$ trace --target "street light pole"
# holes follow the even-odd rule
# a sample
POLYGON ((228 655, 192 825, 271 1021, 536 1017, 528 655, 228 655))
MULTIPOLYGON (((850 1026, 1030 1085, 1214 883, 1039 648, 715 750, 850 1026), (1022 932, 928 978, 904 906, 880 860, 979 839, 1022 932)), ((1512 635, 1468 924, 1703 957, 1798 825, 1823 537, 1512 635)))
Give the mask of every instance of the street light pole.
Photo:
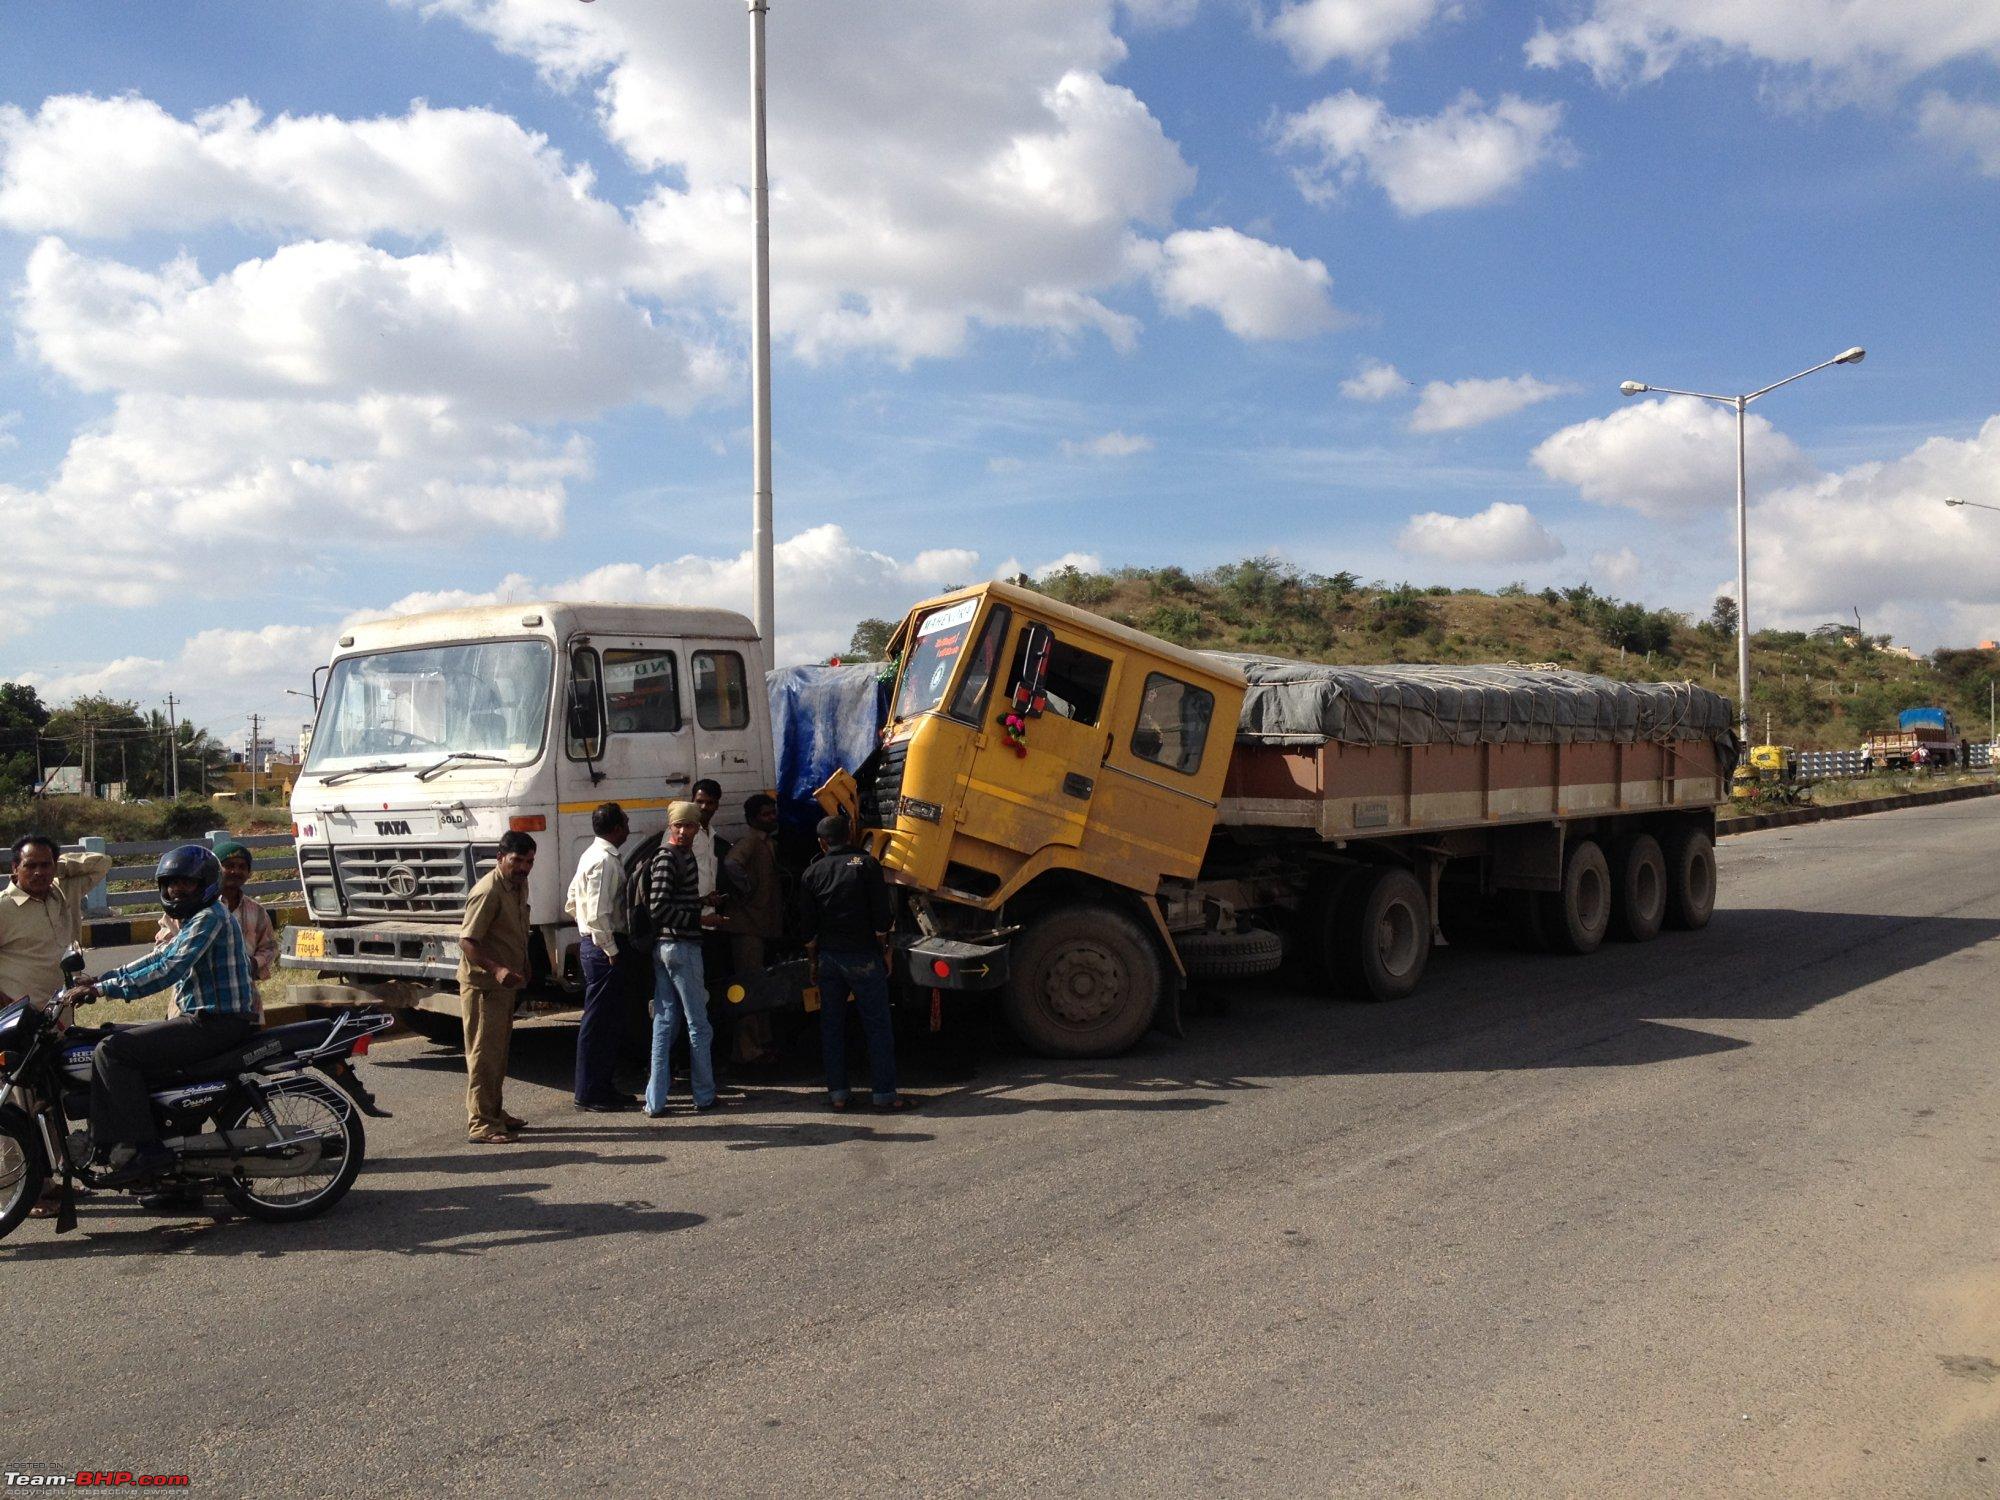
POLYGON ((1860 363, 1865 357, 1865 349, 1857 345, 1828 360, 1749 393, 1732 396, 1657 386, 1630 380, 1621 383, 1620 392, 1627 397, 1648 393, 1688 396, 1733 407, 1736 415, 1737 439, 1737 574, 1739 733, 1746 750, 1752 737, 1749 704, 1750 625, 1747 576, 1747 514, 1746 413, 1749 404, 1774 390, 1831 366, 1860 363))
POLYGON ((751 29, 751 74, 753 117, 753 218, 754 222, 753 325, 753 622, 766 651, 766 666, 775 666, 773 505, 771 467, 771 387, 769 238, 765 106, 765 19, 769 0, 747 0, 751 29))

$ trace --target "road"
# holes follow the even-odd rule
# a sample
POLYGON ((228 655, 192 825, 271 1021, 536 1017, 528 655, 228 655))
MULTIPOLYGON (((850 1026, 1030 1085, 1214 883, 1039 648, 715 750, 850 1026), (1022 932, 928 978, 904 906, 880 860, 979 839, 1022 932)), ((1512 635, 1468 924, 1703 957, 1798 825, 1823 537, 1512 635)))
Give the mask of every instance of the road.
POLYGON ((369 1171, 333 1215, 302 1227, 152 1218, 93 1199, 74 1237, 32 1223, 0 1249, 18 1332, 0 1357, 10 1407, 0 1468, 186 1470, 199 1494, 822 1494, 1982 1495, 2000 1483, 2000 1165, 1999 802, 1984 800, 1741 836, 1722 846, 1723 903, 1709 931, 1563 960, 1471 940, 1442 951, 1413 1002, 1370 1009, 1260 989, 1115 1063, 1053 1066, 992 1047, 956 1080, 938 1058, 911 1060, 934 1102, 921 1115, 832 1117, 798 1076, 724 1119, 577 1116, 566 1107, 562 1034, 526 1035, 508 1102, 536 1127, 515 1149, 463 1146, 455 1057, 410 1040, 377 1050, 369 1075, 398 1118, 372 1128, 369 1171))

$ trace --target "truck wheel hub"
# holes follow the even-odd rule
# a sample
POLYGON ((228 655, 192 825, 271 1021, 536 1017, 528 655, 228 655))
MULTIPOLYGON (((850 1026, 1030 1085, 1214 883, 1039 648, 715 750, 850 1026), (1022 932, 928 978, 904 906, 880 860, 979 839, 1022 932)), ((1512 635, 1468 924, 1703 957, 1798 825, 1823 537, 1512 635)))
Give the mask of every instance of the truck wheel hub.
POLYGON ((1082 1025, 1096 1023, 1115 1010, 1123 988, 1123 970, 1109 954, 1094 947, 1076 947, 1064 952, 1051 966, 1043 992, 1053 1012, 1067 1024, 1082 1025))

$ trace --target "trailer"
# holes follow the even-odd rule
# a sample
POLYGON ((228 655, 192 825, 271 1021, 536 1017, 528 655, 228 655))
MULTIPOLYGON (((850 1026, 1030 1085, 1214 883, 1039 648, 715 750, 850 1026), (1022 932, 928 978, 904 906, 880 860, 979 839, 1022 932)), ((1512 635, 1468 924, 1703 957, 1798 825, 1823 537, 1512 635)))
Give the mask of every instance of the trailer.
POLYGON ((878 751, 821 787, 820 802, 857 820, 899 892, 899 977, 917 991, 990 990, 1020 1037, 1051 1056, 1103 1056, 1127 1050, 1157 1022, 1173 1023, 1188 982, 1270 972, 1291 956, 1327 992, 1359 1000, 1394 1000, 1415 990, 1436 940, 1439 898, 1448 885, 1509 901, 1525 936, 1557 952, 1588 954, 1610 935, 1632 941, 1705 925, 1715 902, 1714 821, 1737 755, 1729 701, 1692 683, 1628 684, 1580 673, 1513 667, 1338 667, 1190 651, 1026 589, 993 582, 918 604, 891 639, 896 671, 878 751))

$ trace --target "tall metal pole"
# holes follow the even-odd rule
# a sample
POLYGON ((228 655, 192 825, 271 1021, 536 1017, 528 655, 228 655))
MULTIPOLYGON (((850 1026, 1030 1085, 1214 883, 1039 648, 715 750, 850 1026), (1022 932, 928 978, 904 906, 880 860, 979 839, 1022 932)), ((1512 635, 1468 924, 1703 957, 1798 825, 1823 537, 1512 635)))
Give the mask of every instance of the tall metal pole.
POLYGON ((175 800, 179 800, 180 792, 179 763, 175 696, 170 693, 166 700, 169 713, 170 732, 169 739, 169 748, 171 772, 171 795, 175 800))
POLYGON ((1750 619, 1747 592, 1747 509, 1746 422, 1747 397, 1739 396, 1735 399, 1737 434, 1737 574, 1739 711, 1742 741, 1746 754, 1750 743, 1750 715, 1749 698, 1750 676, 1750 619))
POLYGON ((753 160, 754 276, 753 299, 753 622, 765 648, 767 666, 775 666, 773 499, 771 469, 771 384, 769 236, 765 109, 765 18, 768 0, 747 0, 751 29, 751 73, 753 116, 753 160))

